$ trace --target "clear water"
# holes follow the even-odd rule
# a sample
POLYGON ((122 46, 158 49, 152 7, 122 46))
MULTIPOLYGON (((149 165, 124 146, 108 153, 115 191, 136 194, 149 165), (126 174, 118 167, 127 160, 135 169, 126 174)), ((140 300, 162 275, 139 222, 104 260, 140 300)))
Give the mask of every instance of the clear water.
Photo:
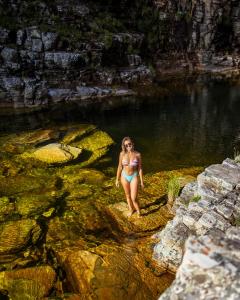
POLYGON ((240 131, 240 87, 223 83, 203 85, 199 88, 192 86, 189 91, 174 92, 167 97, 157 96, 157 92, 145 97, 134 97, 128 98, 123 102, 119 99, 104 100, 104 104, 95 104, 94 109, 87 109, 76 104, 69 104, 47 109, 43 111, 29 114, 20 114, 12 113, 6 114, 2 112, 0 130, 0 134, 5 134, 40 128, 48 128, 52 126, 63 124, 88 122, 97 124, 102 129, 109 133, 116 142, 110 153, 111 159, 110 165, 116 167, 121 141, 124 136, 132 136, 135 142, 136 149, 142 153, 144 172, 154 172, 160 170, 192 166, 203 166, 220 162, 227 157, 233 157, 233 142, 240 131), (115 109, 110 108, 114 105, 115 109))

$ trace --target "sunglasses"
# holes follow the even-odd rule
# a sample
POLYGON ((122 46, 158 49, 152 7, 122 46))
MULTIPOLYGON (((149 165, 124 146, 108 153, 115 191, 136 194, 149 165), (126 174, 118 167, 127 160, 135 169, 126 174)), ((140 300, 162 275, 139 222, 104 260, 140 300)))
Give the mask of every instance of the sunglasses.
POLYGON ((128 143, 123 145, 126 147, 131 147, 132 145, 132 143, 128 143))

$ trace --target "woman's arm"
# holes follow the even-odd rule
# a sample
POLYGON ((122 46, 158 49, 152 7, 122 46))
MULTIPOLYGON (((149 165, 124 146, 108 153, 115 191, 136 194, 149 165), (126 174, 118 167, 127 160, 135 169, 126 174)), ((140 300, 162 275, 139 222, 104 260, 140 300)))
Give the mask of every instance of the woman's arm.
POLYGON ((119 182, 121 174, 122 168, 122 151, 119 156, 119 160, 118 165, 116 177, 116 187, 119 187, 119 182))
POLYGON ((138 163, 139 161, 138 165, 138 169, 140 180, 141 187, 144 188, 143 177, 142 164, 142 160, 141 155, 139 152, 138 159, 138 163))

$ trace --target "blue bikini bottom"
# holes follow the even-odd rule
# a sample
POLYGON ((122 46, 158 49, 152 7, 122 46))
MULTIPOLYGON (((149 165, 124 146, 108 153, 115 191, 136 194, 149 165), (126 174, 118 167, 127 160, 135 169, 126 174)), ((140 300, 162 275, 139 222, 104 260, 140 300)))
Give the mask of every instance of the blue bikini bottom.
POLYGON ((131 175, 127 175, 123 169, 122 173, 123 177, 130 183, 134 177, 138 175, 138 172, 136 171, 131 175))

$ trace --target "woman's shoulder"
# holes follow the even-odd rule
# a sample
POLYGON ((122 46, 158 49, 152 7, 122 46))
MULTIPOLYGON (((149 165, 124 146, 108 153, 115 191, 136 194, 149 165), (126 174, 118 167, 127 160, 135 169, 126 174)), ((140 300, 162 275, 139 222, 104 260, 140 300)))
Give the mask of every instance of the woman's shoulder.
POLYGON ((134 151, 135 155, 138 157, 142 156, 141 155, 141 153, 137 151, 134 151))

